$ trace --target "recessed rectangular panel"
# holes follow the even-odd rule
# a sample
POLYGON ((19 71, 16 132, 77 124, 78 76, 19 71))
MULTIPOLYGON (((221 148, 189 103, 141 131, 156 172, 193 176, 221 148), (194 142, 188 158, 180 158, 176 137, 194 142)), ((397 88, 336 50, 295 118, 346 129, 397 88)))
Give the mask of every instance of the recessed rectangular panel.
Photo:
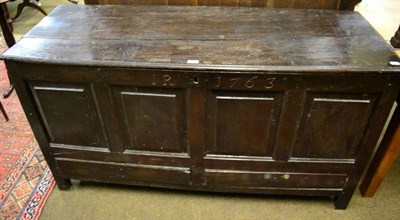
POLYGON ((35 101, 44 123, 51 143, 96 147, 106 147, 103 132, 101 126, 101 122, 99 112, 96 106, 93 93, 89 85, 85 84, 77 84, 57 83, 31 82, 30 85, 35 101))
POLYGON ((376 95, 370 95, 366 94, 362 95, 343 94, 339 95, 321 94, 309 94, 307 97, 303 114, 292 153, 292 157, 313 158, 353 158, 357 150, 376 101, 376 95))
POLYGON ((125 148, 129 150, 159 151, 160 152, 179 152, 177 153, 187 152, 186 145, 186 120, 185 91, 181 89, 168 89, 146 88, 116 88, 116 90, 120 104, 118 108, 121 113, 121 119, 124 127, 125 139, 125 148))
POLYGON ((234 155, 247 156, 270 156, 272 152, 281 105, 282 97, 276 93, 259 93, 237 92, 209 92, 207 102, 207 145, 206 149, 208 154, 234 155))

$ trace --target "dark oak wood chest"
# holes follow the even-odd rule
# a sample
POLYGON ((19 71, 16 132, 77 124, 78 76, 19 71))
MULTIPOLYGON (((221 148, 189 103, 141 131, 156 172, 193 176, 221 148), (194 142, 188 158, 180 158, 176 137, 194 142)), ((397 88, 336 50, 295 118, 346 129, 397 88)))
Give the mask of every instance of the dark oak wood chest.
POLYGON ((400 88, 400 69, 393 66, 399 60, 384 41, 358 13, 338 11, 220 7, 128 6, 59 6, 14 46, 2 56, 37 140, 60 188, 70 188, 70 178, 95 181, 185 189, 230 192, 335 196, 335 208, 346 208, 369 159, 400 88))

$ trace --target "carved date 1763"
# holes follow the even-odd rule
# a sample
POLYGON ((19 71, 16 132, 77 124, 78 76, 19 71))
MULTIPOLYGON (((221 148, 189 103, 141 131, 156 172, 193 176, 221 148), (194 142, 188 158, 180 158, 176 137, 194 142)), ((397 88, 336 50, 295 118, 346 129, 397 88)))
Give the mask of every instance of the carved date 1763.
MULTIPOLYGON (((244 87, 250 89, 256 87, 259 85, 266 89, 270 89, 274 87, 274 83, 276 79, 276 77, 267 77, 253 76, 249 78, 242 78, 238 77, 230 78, 224 78, 224 80, 221 76, 217 76, 217 81, 215 85, 212 87, 218 88, 223 84, 227 85, 231 88, 244 87)), ((175 86, 174 80, 171 76, 166 74, 164 75, 159 76, 153 73, 152 78, 153 79, 152 84, 154 86, 158 85, 169 86, 175 86)), ((194 84, 201 84, 199 81, 199 76, 195 76, 190 79, 187 84, 189 85, 194 84)), ((208 81, 208 79, 204 80, 208 81)))

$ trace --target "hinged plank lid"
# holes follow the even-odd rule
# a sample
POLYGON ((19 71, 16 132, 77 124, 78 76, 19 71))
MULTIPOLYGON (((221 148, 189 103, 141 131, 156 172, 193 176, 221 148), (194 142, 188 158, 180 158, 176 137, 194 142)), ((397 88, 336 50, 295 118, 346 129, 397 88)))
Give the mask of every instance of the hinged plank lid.
POLYGON ((319 10, 218 7, 170 6, 118 6, 114 5, 90 6, 59 6, 28 33, 13 47, 3 55, 1 59, 28 62, 70 65, 160 68, 252 70, 263 71, 301 71, 324 72, 342 71, 363 72, 400 72, 399 68, 390 64, 390 61, 399 61, 393 51, 362 16, 358 12, 319 10))

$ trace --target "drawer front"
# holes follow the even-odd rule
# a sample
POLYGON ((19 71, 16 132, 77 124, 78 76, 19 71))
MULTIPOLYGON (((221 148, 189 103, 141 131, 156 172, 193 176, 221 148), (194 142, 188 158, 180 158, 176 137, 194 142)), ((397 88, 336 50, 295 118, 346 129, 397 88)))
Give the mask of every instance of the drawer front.
POLYGON ((322 188, 339 189, 343 188, 347 180, 347 175, 341 174, 327 174, 315 173, 311 174, 275 172, 263 172, 241 171, 206 169, 205 172, 205 185, 208 186, 229 187, 274 188, 290 189, 295 188, 305 188, 309 189, 314 188, 322 188))
POLYGON ((174 184, 181 185, 191 185, 191 175, 190 168, 167 166, 160 166, 136 164, 119 163, 100 161, 91 161, 66 158, 56 158, 57 164, 63 176, 67 178, 71 178, 84 179, 96 181, 101 180, 109 182, 123 183, 127 184, 142 183, 174 184))

